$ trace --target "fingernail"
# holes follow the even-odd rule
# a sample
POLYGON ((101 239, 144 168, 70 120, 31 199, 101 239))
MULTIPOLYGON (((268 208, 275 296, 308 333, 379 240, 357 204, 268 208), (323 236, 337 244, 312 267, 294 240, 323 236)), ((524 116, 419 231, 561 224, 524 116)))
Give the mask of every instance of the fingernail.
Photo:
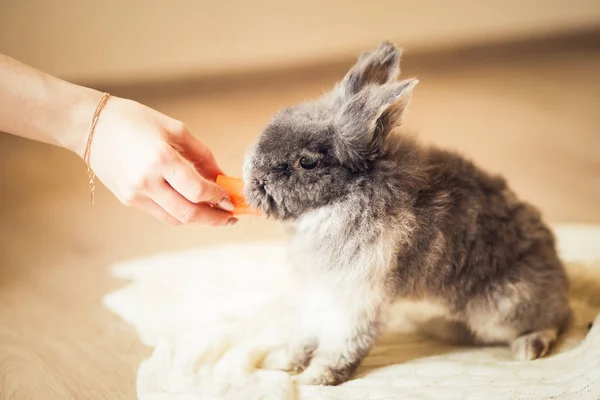
POLYGON ((231 217, 233 218, 231 218, 227 221, 226 226, 231 226, 235 225, 238 221, 238 219, 231 217))
POLYGON ((224 198, 218 203, 218 207, 226 211, 231 211, 234 209, 234 205, 233 204, 229 199, 225 198, 224 198))

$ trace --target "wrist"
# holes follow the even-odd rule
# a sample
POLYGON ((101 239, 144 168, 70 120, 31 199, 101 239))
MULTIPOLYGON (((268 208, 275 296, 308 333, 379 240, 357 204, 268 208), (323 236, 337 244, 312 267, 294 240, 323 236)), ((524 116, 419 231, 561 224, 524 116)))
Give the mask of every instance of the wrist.
POLYGON ((69 93, 66 101, 64 118, 65 118, 63 130, 56 139, 58 145, 74 153, 83 158, 90 127, 96 107, 102 98, 102 93, 95 90, 80 86, 70 84, 69 93))

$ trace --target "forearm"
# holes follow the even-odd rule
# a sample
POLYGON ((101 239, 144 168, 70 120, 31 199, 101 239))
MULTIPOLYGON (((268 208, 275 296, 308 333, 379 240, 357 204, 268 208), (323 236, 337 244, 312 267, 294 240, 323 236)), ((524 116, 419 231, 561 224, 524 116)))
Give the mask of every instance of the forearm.
POLYGON ((35 140, 63 147, 76 153, 81 156, 84 148, 88 128, 96 106, 101 97, 101 93, 91 89, 69 83, 32 68, 0 53, 0 131, 35 140))

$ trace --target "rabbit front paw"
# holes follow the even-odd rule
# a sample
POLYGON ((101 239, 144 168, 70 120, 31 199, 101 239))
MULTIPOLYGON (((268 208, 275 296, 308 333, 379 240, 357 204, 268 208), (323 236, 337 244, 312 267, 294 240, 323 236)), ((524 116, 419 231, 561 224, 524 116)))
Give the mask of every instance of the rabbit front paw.
POLYGON ((312 343, 306 344, 287 345, 276 349, 268 354, 262 362, 262 368, 269 370, 276 370, 289 371, 294 373, 298 373, 304 370, 309 363, 316 346, 312 343))
POLYGON ((294 382, 301 385, 314 385, 335 386, 345 382, 351 377, 354 371, 354 368, 350 366, 340 368, 327 366, 317 361, 317 362, 311 364, 300 374, 293 377, 294 382))

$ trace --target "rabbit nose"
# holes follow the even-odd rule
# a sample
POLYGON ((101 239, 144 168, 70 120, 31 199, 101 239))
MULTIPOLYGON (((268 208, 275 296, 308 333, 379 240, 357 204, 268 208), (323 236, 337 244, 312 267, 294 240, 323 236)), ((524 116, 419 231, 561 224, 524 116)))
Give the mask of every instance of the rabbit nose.
POLYGON ((262 178, 256 178, 255 180, 254 178, 254 182, 257 186, 261 187, 263 187, 265 186, 267 182, 266 179, 262 178))

